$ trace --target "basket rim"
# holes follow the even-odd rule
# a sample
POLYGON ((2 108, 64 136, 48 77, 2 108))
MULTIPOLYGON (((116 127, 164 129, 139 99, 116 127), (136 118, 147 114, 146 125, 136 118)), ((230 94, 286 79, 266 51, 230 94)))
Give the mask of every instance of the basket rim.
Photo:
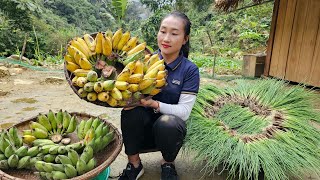
MULTIPOLYGON (((68 112, 72 115, 76 115, 78 117, 87 117, 98 118, 100 119, 113 129, 117 136, 118 142, 113 143, 117 143, 115 149, 111 155, 102 163, 98 166, 82 175, 71 178, 70 180, 78 180, 89 179, 95 177, 111 165, 111 164, 117 157, 121 151, 122 150, 123 140, 122 136, 118 129, 110 122, 104 118, 103 118, 99 116, 95 116, 85 113, 81 112, 68 112)), ((0 179, 5 178, 7 178, 11 180, 27 180, 21 178, 15 177, 4 172, 5 171, 0 170, 0 179)), ((5 129, 7 130, 11 128, 12 127, 16 127, 20 125, 22 125, 28 122, 28 121, 32 121, 37 118, 37 116, 33 116, 33 117, 27 119, 13 125, 5 129)))

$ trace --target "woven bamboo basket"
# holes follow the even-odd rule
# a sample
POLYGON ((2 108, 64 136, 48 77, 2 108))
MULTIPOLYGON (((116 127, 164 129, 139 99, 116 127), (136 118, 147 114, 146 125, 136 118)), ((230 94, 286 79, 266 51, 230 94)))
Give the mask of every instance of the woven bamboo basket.
MULTIPOLYGON (((98 100, 94 101, 88 101, 87 98, 79 96, 78 91, 79 87, 74 86, 72 83, 72 79, 73 79, 75 75, 66 69, 66 65, 64 62, 64 73, 67 81, 70 86, 74 92, 74 93, 78 95, 78 97, 88 102, 101 106, 107 107, 111 107, 108 103, 99 101, 98 100)), ((117 71, 118 74, 123 70, 124 66, 120 63, 116 63, 115 67, 117 71)), ((136 102, 129 102, 127 106, 127 107, 134 106, 138 104, 137 100, 136 102)), ((145 54, 151 54, 151 52, 147 47, 145 50, 145 54)), ((97 34, 97 32, 95 33, 89 34, 94 38, 95 38, 97 34)), ((124 108, 121 106, 116 106, 112 108, 124 108)), ((149 97, 142 97, 147 99, 153 97, 151 96, 147 96, 149 97)), ((103 33, 104 35, 104 32, 103 33)))
MULTIPOLYGON (((121 151, 123 142, 122 137, 120 133, 115 126, 110 123, 106 120, 102 118, 100 118, 111 128, 115 131, 115 139, 104 149, 93 155, 97 161, 97 167, 92 170, 80 176, 72 178, 72 180, 87 180, 95 177, 107 168, 116 158, 121 151)), ((36 176, 32 170, 21 169, 23 170, 15 169, 10 169, 6 170, 0 170, 0 180, 30 180, 41 179, 37 175, 36 176)), ((14 125, 18 130, 20 135, 22 134, 22 130, 29 129, 29 123, 32 121, 36 121, 37 117, 32 118, 24 121, 14 125)), ((83 113, 78 113, 74 112, 70 115, 76 115, 78 122, 81 120, 87 120, 92 117, 92 118, 96 118, 96 117, 83 113)), ((79 142, 79 140, 75 132, 67 135, 71 139, 71 143, 79 142)))

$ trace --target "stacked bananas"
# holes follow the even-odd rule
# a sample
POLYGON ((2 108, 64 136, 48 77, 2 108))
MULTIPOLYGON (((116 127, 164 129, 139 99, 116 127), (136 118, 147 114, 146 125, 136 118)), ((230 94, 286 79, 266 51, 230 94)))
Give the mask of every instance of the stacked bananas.
POLYGON ((61 110, 56 113, 53 113, 50 109, 48 115, 40 114, 37 117, 37 122, 31 121, 29 127, 30 125, 30 129, 24 130, 23 133, 23 142, 27 144, 31 144, 35 139, 43 139, 50 138, 56 143, 61 141, 62 137, 63 136, 70 133, 74 132, 76 128, 77 124, 77 120, 75 116, 71 116, 67 111, 63 111, 61 110))
POLYGON ((154 95, 158 94, 166 84, 167 71, 165 69, 164 60, 160 60, 158 55, 145 54, 146 43, 138 44, 137 37, 131 37, 128 31, 123 34, 122 29, 118 29, 114 34, 110 31, 104 33, 98 32, 95 39, 87 33, 81 38, 74 39, 69 43, 65 59, 66 67, 74 76, 71 81, 73 86, 77 87, 78 96, 92 102, 96 101, 105 102, 112 107, 124 107, 137 102, 145 96, 154 95), (124 68, 119 70, 115 68, 119 62, 124 68), (85 65, 81 65, 81 61, 88 61, 85 65), (79 59, 79 51, 84 55, 79 59))
POLYGON ((83 139, 84 143, 86 146, 90 146, 94 149, 94 153, 95 153, 105 148, 109 143, 113 141, 115 133, 113 129, 111 128, 101 120, 98 118, 95 119, 91 118, 87 120, 82 120, 79 124, 78 128, 77 129, 77 135, 79 139, 83 139))
POLYGON ((21 169, 30 167, 30 162, 31 158, 29 150, 27 146, 23 146, 22 138, 18 135, 17 128, 13 127, 8 130, 9 131, 3 130, 0 134, 0 169, 5 169, 14 168, 21 169))
POLYGON ((37 171, 36 174, 39 174, 41 178, 46 179, 68 179, 76 176, 81 175, 95 168, 97 164, 97 162, 93 155, 94 155, 94 151, 92 147, 90 146, 86 146, 80 155, 76 150, 72 149, 68 149, 65 155, 57 155, 52 158, 51 161, 42 161, 40 160, 35 162, 34 166, 37 171))

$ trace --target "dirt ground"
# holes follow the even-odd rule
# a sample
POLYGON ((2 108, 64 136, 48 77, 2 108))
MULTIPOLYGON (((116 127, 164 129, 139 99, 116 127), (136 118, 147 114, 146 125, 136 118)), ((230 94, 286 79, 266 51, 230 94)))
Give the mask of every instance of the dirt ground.
MULTIPOLYGON (((66 110, 69 112, 80 112, 90 114, 96 116, 103 115, 114 125, 120 130, 120 108, 108 108, 92 104, 80 99, 72 90, 65 79, 64 74, 62 70, 56 71, 34 71, 27 69, 22 70, 18 69, 10 68, 10 75, 3 77, 0 76, 0 128, 4 128, 13 124, 35 116, 39 113, 47 113, 49 109, 50 109, 56 112, 60 109, 66 110)), ((217 172, 210 175, 202 175, 200 166, 194 166, 190 157, 185 157, 180 153, 176 160, 176 167, 181 180, 192 180, 201 179, 206 180, 210 179, 219 180, 226 179, 225 173, 219 176, 217 172)), ((158 151, 154 153, 148 153, 141 156, 145 169, 145 173, 141 179, 146 180, 160 179, 160 163, 161 155, 158 151)), ((116 176, 121 173, 127 162, 123 147, 122 151, 111 165, 111 176, 116 176)), ((224 82, 213 80, 205 80, 204 84, 208 81, 223 86, 224 82)), ((314 180, 315 180, 315 177, 309 177, 314 180)), ((320 102, 318 107, 320 110, 320 102)))

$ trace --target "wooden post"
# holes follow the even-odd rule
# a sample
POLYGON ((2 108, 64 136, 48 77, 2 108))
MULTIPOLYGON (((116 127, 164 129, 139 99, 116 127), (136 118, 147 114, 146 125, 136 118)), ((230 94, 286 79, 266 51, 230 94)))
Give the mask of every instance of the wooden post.
POLYGON ((25 53, 26 44, 27 44, 28 33, 26 33, 25 36, 23 45, 19 59, 21 62, 24 53, 25 53))

